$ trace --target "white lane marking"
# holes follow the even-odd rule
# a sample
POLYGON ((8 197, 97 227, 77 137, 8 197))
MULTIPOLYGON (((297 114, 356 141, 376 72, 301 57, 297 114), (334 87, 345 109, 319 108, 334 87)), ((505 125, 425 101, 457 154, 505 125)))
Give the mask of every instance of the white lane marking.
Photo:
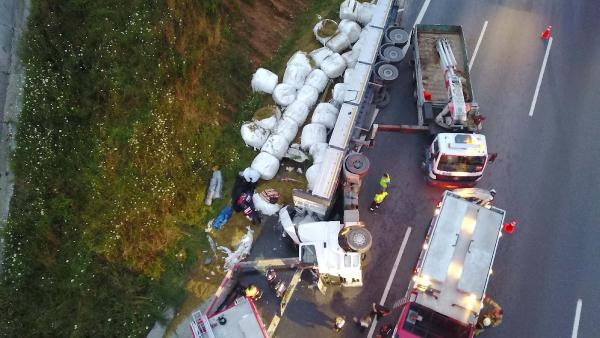
MULTIPOLYGON (((425 0, 413 25, 411 30, 414 30, 414 27, 421 22, 428 8, 431 1, 432 0, 425 0)), ((409 41, 403 48, 404 55, 407 51, 411 44, 410 38, 409 41)), ((412 35, 409 36, 412 37, 412 35)))
POLYGON ((550 50, 552 45, 553 39, 554 38, 550 37, 548 43, 547 47, 541 68, 534 95, 531 106, 529 112, 529 116, 532 117, 538 97, 539 91, 545 70, 550 50))
POLYGON ((414 24, 413 27, 420 23, 424 16, 427 9, 429 5, 431 0, 426 0, 422 6, 420 11, 414 24))
MULTIPOLYGON (((379 303, 380 305, 384 305, 385 301, 387 297, 393 281, 395 277, 397 269, 406 246, 409 237, 413 227, 408 227, 405 233, 403 240, 392 269, 389 276, 383 293, 379 303)), ((368 338, 372 338, 377 322, 376 316, 373 321, 368 334, 368 338)))
POLYGON ((582 304, 582 300, 580 299, 578 299, 576 309, 574 320, 572 335, 571 337, 573 338, 577 338, 578 334, 578 330, 581 312, 582 304))
POLYGON ((483 25, 483 27, 477 42, 472 56, 469 65, 469 70, 471 69, 478 52, 478 50, 481 44, 482 40, 487 28, 488 22, 487 20, 486 20, 483 25))

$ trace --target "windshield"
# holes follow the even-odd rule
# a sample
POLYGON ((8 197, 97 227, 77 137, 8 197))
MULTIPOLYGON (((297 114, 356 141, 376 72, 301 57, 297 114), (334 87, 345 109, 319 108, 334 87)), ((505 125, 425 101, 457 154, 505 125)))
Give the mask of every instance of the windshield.
POLYGON ((448 155, 442 154, 440 158, 438 165, 438 170, 442 171, 455 172, 470 172, 470 173, 482 171, 485 163, 485 156, 462 156, 448 155))

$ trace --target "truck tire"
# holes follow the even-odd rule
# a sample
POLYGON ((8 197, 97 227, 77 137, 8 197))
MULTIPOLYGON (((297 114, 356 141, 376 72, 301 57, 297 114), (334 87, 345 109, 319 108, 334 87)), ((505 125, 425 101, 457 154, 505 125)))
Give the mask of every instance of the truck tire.
POLYGON ((364 253, 368 251, 372 244, 372 236, 366 228, 362 227, 352 227, 346 235, 346 241, 349 247, 352 251, 360 253, 364 253))

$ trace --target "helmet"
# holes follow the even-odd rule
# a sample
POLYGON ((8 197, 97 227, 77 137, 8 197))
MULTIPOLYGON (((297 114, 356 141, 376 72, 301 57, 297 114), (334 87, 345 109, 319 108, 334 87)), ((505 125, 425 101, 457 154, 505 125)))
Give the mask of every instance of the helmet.
POLYGON ((489 317, 485 317, 483 321, 484 326, 486 326, 486 327, 491 325, 492 322, 490 318, 489 317))
POLYGON ((488 192, 494 197, 496 194, 496 190, 494 189, 492 189, 488 192))

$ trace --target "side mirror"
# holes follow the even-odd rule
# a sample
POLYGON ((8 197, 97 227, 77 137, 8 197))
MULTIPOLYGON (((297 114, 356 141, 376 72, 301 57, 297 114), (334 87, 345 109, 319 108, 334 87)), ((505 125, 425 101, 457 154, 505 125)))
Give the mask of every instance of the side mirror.
POLYGON ((498 153, 494 153, 490 154, 488 161, 489 163, 493 163, 496 159, 498 155, 498 153))

